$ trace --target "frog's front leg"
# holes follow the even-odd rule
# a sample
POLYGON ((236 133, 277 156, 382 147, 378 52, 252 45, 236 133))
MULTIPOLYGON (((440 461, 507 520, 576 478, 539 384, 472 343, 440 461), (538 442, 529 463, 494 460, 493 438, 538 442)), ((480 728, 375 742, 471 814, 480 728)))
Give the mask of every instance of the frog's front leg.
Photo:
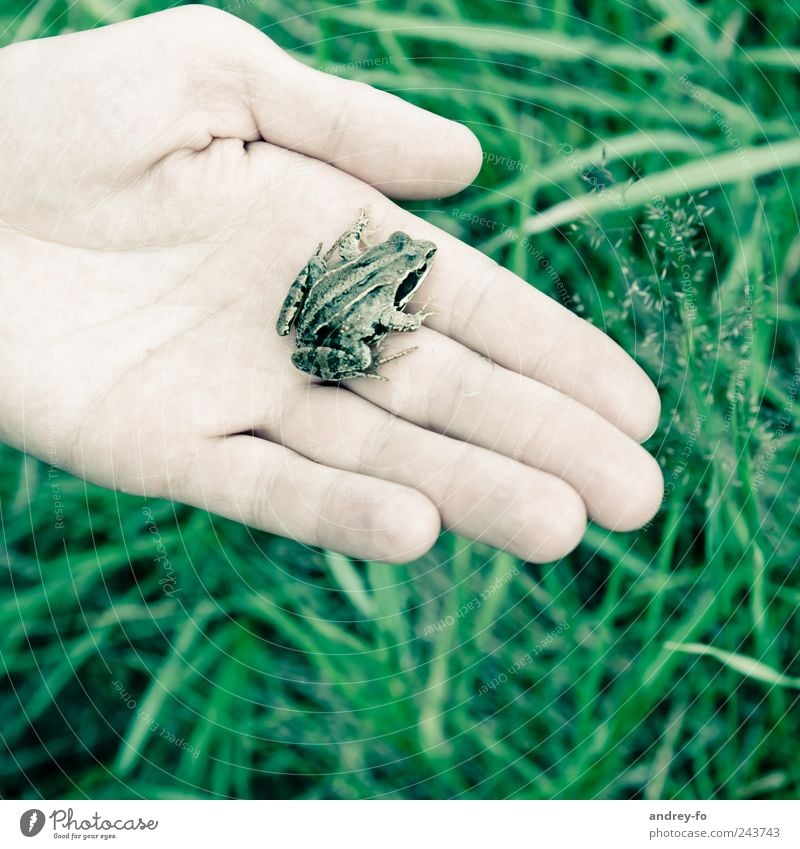
POLYGON ((292 361, 298 369, 330 381, 338 381, 358 377, 371 377, 383 380, 380 376, 366 372, 373 365, 372 352, 366 343, 360 342, 350 350, 328 346, 313 347, 309 346, 299 348, 292 354, 292 361))
POLYGON ((420 328, 427 317, 433 313, 428 312, 423 309, 413 314, 409 314, 397 309, 388 310, 385 315, 381 317, 381 324, 390 331, 399 332, 411 332, 420 328))
POLYGON ((353 225, 339 237, 326 254, 324 260, 329 263, 337 253, 345 261, 356 259, 361 253, 360 246, 364 231, 369 224, 369 209, 361 209, 359 217, 353 225))
POLYGON ((315 252, 300 272, 290 287, 282 306, 276 324, 276 329, 279 335, 283 336, 288 335, 305 301, 311 286, 327 271, 327 263, 321 255, 322 243, 320 243, 315 252))

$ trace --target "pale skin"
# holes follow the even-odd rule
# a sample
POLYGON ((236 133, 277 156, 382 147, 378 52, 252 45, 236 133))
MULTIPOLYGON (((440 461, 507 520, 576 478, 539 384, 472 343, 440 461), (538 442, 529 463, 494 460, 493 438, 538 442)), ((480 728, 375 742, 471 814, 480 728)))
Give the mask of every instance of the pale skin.
POLYGON ((557 559, 579 544, 588 517, 609 529, 631 530, 647 522, 659 507, 663 485, 658 463, 638 444, 656 428, 660 405, 656 389, 634 361, 605 335, 482 254, 396 206, 391 199, 443 197, 469 184, 482 164, 480 147, 468 129, 368 87, 310 70, 234 15, 189 6, 92 31, 11 46, 0 52, 0 302, 0 439, 106 487, 182 501, 253 526, 359 557, 406 563, 431 548, 442 525, 535 562, 557 559), (293 337, 278 337, 274 323, 289 285, 320 241, 330 245, 366 206, 371 210, 373 239, 401 230, 439 245, 434 268, 413 300, 435 312, 418 332, 387 339, 382 356, 415 344, 419 349, 381 367, 387 381, 358 379, 325 386, 291 366, 293 337))

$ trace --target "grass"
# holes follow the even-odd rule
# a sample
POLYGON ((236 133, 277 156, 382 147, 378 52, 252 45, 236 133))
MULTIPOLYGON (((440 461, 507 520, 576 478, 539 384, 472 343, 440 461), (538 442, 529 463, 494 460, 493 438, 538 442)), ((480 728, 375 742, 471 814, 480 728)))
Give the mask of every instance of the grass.
MULTIPOLYGON (((636 534, 611 534, 592 526, 577 552, 560 562, 538 567, 446 534, 431 554, 405 568, 358 562, 244 528, 197 511, 100 490, 6 448, 0 456, 3 592, 0 598, 2 795, 32 797, 283 797, 794 798, 800 791, 798 750, 800 486, 797 464, 800 441, 800 239, 795 199, 800 193, 798 8, 793 3, 657 0, 634 6, 557 0, 540 5, 464 0, 356 3, 343 6, 260 1, 229 6, 309 64, 364 80, 469 125, 483 141, 486 163, 474 186, 454 199, 408 205, 426 218, 482 249, 607 331, 631 352, 659 384, 665 413, 649 446, 663 465, 668 495, 656 520, 636 534), (169 555, 171 575, 157 561, 153 527, 169 555), (63 502, 65 529, 54 527, 53 497, 63 502)), ((2 42, 119 20, 159 8, 138 0, 40 0, 23 9, 0 2, 2 42)))

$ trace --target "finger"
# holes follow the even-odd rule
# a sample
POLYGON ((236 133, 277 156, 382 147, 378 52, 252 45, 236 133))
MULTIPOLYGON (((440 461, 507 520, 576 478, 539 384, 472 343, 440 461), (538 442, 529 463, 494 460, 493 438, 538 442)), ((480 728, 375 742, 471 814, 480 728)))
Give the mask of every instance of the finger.
MULTIPOLYGON (((397 97, 364 84, 314 70, 297 61, 256 28, 232 14, 201 4, 163 10, 104 28, 52 39, 53 58, 45 61, 52 84, 71 93, 64 101, 74 106, 88 76, 98 79, 78 116, 98 111, 103 129, 99 136, 125 152, 112 160, 116 173, 123 167, 138 174, 143 159, 151 166, 179 148, 203 152, 220 140, 265 141, 325 161, 397 198, 436 197, 452 194, 472 182, 482 163, 481 145, 467 127, 414 106, 397 97), (101 71, 112 61, 115 72, 103 78, 101 71), (114 103, 113 120, 108 117, 107 103, 114 103)), ((60 147, 74 136, 75 108, 59 112, 56 137, 60 147)), ((38 51, 30 56, 31 75, 42 61, 38 51)), ((79 174, 87 167, 78 162, 79 174)))
POLYGON ((380 234, 401 228, 414 237, 432 240, 439 248, 432 270, 414 300, 419 303, 429 301, 435 311, 426 324, 508 369, 535 378, 592 409, 636 440, 642 441, 654 433, 660 412, 660 401, 657 390, 640 366, 618 345, 604 333, 478 251, 405 211, 382 204, 377 213, 380 234))
MULTIPOLYGON (((413 335, 417 349, 399 362, 381 369, 388 381, 350 380, 347 385, 356 393, 387 410, 422 427, 495 451, 564 479, 582 496, 590 518, 607 528, 625 531, 640 527, 655 515, 663 495, 663 480, 659 464, 641 446, 594 411, 548 385, 503 368, 439 333, 423 328, 413 335)), ((409 347, 409 338, 394 337, 380 349, 383 357, 409 347)))
POLYGON ((258 131, 266 141, 325 161, 396 198, 420 198, 441 197, 457 192, 473 181, 482 164, 481 147, 475 136, 464 126, 414 106, 400 98, 362 83, 345 79, 310 68, 294 59, 256 29, 234 18, 241 31, 236 41, 237 55, 247 79, 247 97, 258 131))
POLYGON ((419 428, 366 402, 346 390, 333 387, 307 386, 284 395, 256 431, 320 463, 363 475, 370 475, 420 490, 437 506, 445 526, 463 535, 509 551, 533 562, 547 562, 564 556, 578 544, 587 525, 584 504, 573 489, 557 477, 526 466, 501 455, 419 428))
POLYGON ((201 454, 191 471, 170 496, 250 526, 361 558, 400 563, 411 561, 425 553, 435 542, 439 529, 438 511, 425 496, 413 489, 373 477, 329 468, 306 459, 281 446, 246 435, 214 439, 201 454))

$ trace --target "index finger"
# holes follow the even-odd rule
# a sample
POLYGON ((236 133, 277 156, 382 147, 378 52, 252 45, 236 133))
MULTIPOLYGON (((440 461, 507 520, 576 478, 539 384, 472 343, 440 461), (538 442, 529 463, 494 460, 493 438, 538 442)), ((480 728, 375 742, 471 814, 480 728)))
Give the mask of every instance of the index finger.
POLYGON ((633 438, 642 441, 654 433, 660 413, 660 399, 655 386, 639 365, 610 337, 516 275, 454 237, 402 210, 395 210, 381 222, 380 232, 398 229, 434 242, 439 248, 432 270, 414 301, 422 303, 429 299, 433 312, 426 325, 458 341, 504 367, 545 383, 592 409, 633 438))

